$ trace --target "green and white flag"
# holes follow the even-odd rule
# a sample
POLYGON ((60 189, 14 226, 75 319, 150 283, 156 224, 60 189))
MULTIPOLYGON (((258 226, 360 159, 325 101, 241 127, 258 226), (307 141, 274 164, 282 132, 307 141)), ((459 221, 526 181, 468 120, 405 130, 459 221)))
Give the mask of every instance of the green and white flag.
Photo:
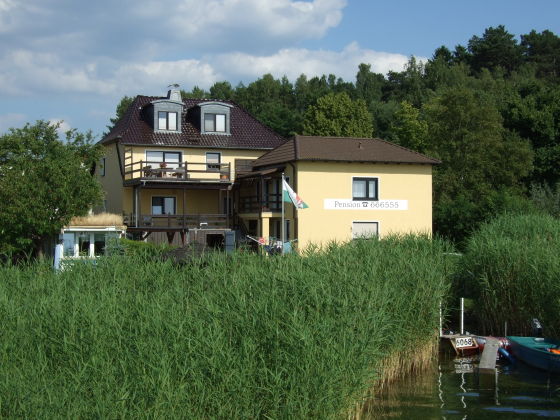
POLYGON ((282 179, 283 187, 283 201, 288 202, 292 202, 297 209, 302 209, 307 208, 309 207, 292 189, 285 180, 286 179, 282 179))

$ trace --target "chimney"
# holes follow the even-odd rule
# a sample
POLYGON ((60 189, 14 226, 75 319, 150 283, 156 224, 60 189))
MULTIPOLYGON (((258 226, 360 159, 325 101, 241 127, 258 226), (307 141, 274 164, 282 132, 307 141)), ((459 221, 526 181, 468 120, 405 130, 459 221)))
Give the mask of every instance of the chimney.
POLYGON ((173 101, 182 102, 182 100, 180 90, 180 85, 175 83, 168 86, 169 90, 167 94, 167 98, 173 101))

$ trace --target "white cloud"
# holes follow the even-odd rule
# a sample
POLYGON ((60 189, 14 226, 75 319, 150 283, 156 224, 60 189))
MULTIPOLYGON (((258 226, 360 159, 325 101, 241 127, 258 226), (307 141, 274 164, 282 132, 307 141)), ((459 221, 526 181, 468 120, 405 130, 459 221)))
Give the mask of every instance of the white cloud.
POLYGON ((0 93, 8 95, 27 95, 39 92, 55 92, 59 93, 70 92, 94 92, 104 94, 111 92, 114 88, 110 82, 100 79, 96 73, 96 65, 92 63, 65 63, 58 55, 50 53, 37 53, 27 50, 15 50, 0 59, 0 93))
POLYGON ((57 96, 72 94, 91 94, 117 97, 142 93, 158 95, 163 93, 166 86, 171 83, 179 83, 184 89, 190 89, 195 85, 208 89, 215 81, 228 80, 234 85, 239 81, 250 82, 268 72, 279 78, 284 75, 293 80, 303 73, 309 77, 331 74, 353 82, 360 63, 369 63, 373 72, 385 74, 390 70, 401 71, 408 60, 407 56, 362 48, 356 43, 351 43, 341 51, 286 48, 269 55, 260 55, 238 52, 219 54, 209 54, 200 59, 133 61, 120 61, 95 58, 79 63, 65 63, 57 55, 49 53, 35 53, 25 50, 14 51, 0 61, 0 93, 5 95, 28 96, 39 94, 57 96))
POLYGON ((139 88, 143 88, 145 92, 155 92, 155 94, 162 94, 164 87, 172 83, 178 83, 184 87, 196 85, 203 86, 209 86, 218 80, 218 75, 211 65, 198 60, 180 60, 176 61, 153 61, 142 63, 125 63, 115 72, 112 84, 118 86, 118 91, 137 93, 139 88))
MULTIPOLYGON (((188 0, 179 3, 169 22, 179 36, 187 41, 191 40, 206 46, 228 45, 232 40, 236 50, 243 50, 257 43, 263 46, 274 42, 291 43, 299 40, 321 38, 330 29, 338 25, 342 18, 342 10, 346 5, 346 0, 316 0, 310 1, 272 0, 188 0)), ((157 8, 161 14, 166 14, 166 8, 161 8, 161 2, 157 0, 157 8)))
POLYGON ((61 0, 0 0, 0 31, 4 40, 0 44, 0 95, 15 97, 35 96, 60 97, 68 93, 97 94, 115 96, 153 90, 160 92, 168 83, 178 82, 187 89, 195 85, 207 87, 218 80, 251 76, 254 72, 232 72, 220 66, 230 55, 229 51, 236 51, 229 60, 235 59, 235 55, 250 57, 255 61, 262 55, 260 68, 282 47, 298 44, 304 40, 323 37, 329 29, 339 24, 347 0, 140 0, 80 2, 61 0), (225 54, 221 59, 215 54, 225 54))
POLYGON ((0 32, 6 37, 0 45, 0 55, 10 48, 27 49, 44 52, 58 52, 68 58, 76 59, 82 54, 112 57, 141 57, 152 60, 162 59, 177 55, 178 51, 193 53, 236 50, 248 52, 271 52, 283 45, 291 45, 307 39, 321 38, 330 29, 338 25, 342 18, 342 11, 346 5, 346 0, 318 0, 306 1, 284 0, 141 0, 77 2, 64 0, 0 0, 0 32))
POLYGON ((341 51, 298 49, 283 49, 274 54, 266 56, 260 56, 241 53, 222 54, 208 59, 218 69, 223 69, 230 80, 236 77, 246 80, 259 77, 266 73, 270 73, 277 77, 286 75, 290 80, 294 80, 303 73, 310 77, 326 74, 333 74, 348 81, 353 81, 357 72, 360 63, 371 64, 371 70, 377 73, 386 74, 389 70, 402 71, 408 60, 406 55, 381 52, 360 48, 357 43, 351 43, 341 51))
POLYGON ((65 137, 66 132, 72 129, 72 128, 69 123, 68 123, 62 119, 52 118, 49 121, 50 125, 57 125, 57 131, 60 137, 65 137))

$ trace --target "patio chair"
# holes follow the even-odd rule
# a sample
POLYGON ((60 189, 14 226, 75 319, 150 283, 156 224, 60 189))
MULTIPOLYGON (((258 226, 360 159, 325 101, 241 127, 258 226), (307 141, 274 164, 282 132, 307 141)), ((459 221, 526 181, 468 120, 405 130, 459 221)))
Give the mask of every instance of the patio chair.
POLYGON ((150 177, 154 176, 151 165, 150 165, 143 167, 144 177, 150 177))

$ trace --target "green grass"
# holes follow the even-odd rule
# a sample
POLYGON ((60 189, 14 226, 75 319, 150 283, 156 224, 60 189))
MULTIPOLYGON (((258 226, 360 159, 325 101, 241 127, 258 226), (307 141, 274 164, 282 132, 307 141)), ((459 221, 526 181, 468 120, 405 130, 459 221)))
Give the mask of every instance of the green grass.
MULTIPOLYGON (((147 262, 139 255, 117 256, 100 260, 96 267, 84 263, 57 274, 44 265, 0 267, 0 416, 30 418, 345 418, 383 375, 383 362, 401 353, 410 356, 416 346, 427 346, 438 326, 439 303, 447 291, 449 260, 442 256, 448 245, 425 238, 406 237, 377 241, 358 241, 300 257, 293 255, 266 258, 247 253, 209 255, 183 267, 152 259, 147 262)), ((397 365, 404 369, 409 361, 400 360, 397 365)))
POLYGON ((529 215, 503 215, 484 225, 469 239, 465 255, 461 260, 459 273, 466 286, 467 293, 475 299, 477 309, 473 311, 483 332, 499 335, 504 333, 504 323, 508 322, 508 333, 512 335, 530 335, 531 320, 536 317, 543 323, 544 331, 547 335, 556 336, 560 334, 560 248, 560 221, 548 215, 531 214, 529 215))

